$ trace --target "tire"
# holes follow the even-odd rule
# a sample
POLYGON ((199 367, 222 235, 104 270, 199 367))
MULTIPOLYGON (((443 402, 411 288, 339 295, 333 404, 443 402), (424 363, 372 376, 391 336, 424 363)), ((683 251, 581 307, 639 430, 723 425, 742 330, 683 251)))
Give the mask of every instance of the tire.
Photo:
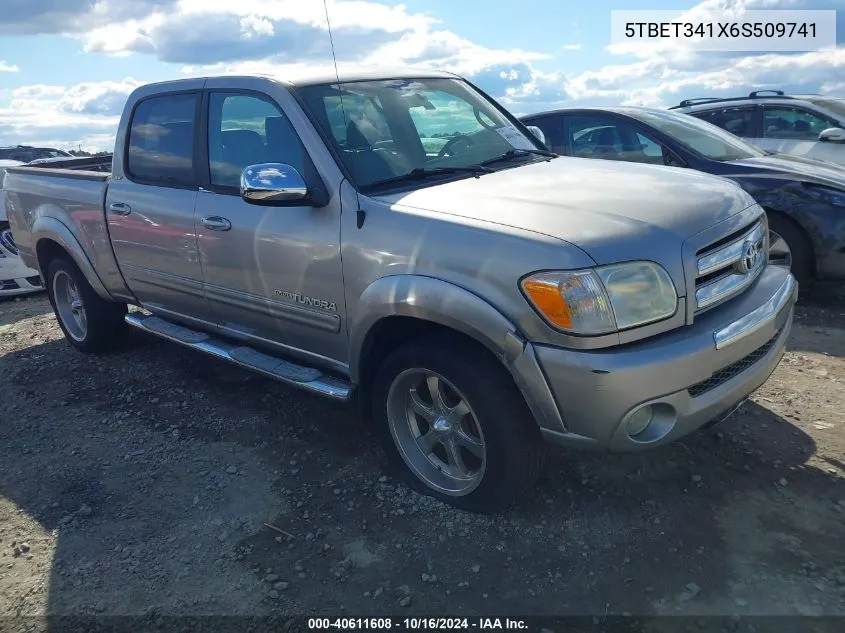
POLYGON ((777 214, 768 214, 770 236, 770 264, 787 265, 800 284, 810 281, 813 273, 812 254, 812 248, 809 240, 801 228, 791 220, 777 214), (778 237, 782 238, 788 250, 787 256, 789 261, 785 261, 784 254, 777 251, 778 237))
POLYGON ((122 339, 126 330, 125 316, 127 312, 127 304, 105 301, 98 296, 74 263, 66 258, 60 257, 49 261, 46 284, 49 299, 59 324, 66 338, 76 349, 88 353, 105 351, 115 348, 122 339))
POLYGON ((476 512, 495 512, 506 508, 533 486, 541 472, 545 455, 545 445, 536 423, 509 373, 488 353, 459 338, 439 336, 410 343, 389 354, 375 373, 372 396, 373 418, 390 462, 415 489, 456 507, 476 512), (440 394, 445 408, 452 407, 448 417, 437 414, 436 400, 432 396, 432 385, 440 394))

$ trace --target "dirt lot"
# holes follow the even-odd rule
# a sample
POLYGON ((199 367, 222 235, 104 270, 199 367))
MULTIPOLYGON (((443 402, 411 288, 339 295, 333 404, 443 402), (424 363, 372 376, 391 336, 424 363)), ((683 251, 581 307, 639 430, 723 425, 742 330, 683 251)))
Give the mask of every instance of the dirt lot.
POLYGON ((0 439, 0 614, 542 614, 845 615, 845 299, 825 291, 801 299, 789 351, 770 381, 724 425, 655 452, 622 456, 553 451, 536 493, 506 515, 492 518, 455 511, 394 483, 370 432, 349 410, 136 332, 123 352, 102 356, 81 355, 64 342, 45 297, 0 303, 0 376, 3 388, 0 439))

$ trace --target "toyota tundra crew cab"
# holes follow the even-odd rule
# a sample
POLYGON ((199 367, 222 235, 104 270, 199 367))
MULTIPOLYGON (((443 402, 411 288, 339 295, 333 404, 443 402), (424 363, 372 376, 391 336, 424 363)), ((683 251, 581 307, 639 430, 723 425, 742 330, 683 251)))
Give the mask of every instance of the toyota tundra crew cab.
POLYGON ((290 81, 260 76, 200 78, 147 85, 132 92, 120 121, 110 174, 36 166, 7 169, 4 198, 20 256, 42 275, 59 323, 70 344, 87 353, 116 345, 128 325, 337 401, 355 400, 383 440, 390 458, 419 489, 460 507, 487 512, 507 505, 536 480, 549 443, 619 451, 659 447, 723 417, 767 379, 783 356, 798 285, 785 267, 769 266, 766 216, 752 198, 731 181, 679 168, 555 156, 532 132, 474 85, 448 72, 367 70, 290 81))

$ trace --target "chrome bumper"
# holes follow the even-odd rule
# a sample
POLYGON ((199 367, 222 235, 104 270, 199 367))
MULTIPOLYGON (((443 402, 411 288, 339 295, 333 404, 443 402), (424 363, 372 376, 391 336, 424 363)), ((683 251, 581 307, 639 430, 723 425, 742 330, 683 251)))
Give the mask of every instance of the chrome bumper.
POLYGON ((798 288, 797 282, 793 276, 789 275, 775 294, 764 304, 745 316, 718 330, 714 334, 715 349, 722 349, 756 332, 776 319, 786 305, 797 300, 798 288))
POLYGON ((636 343, 603 350, 576 350, 536 345, 532 347, 547 381, 543 386, 552 392, 563 424, 558 428, 540 421, 541 429, 547 439, 556 443, 621 451, 649 448, 673 441, 720 417, 764 383, 783 357, 793 318, 793 304, 797 298, 797 282, 784 268, 767 267, 747 291, 715 309, 697 315, 694 324, 636 343), (655 424, 649 432, 629 435, 635 415, 641 420, 640 410, 646 407, 653 411, 655 424))

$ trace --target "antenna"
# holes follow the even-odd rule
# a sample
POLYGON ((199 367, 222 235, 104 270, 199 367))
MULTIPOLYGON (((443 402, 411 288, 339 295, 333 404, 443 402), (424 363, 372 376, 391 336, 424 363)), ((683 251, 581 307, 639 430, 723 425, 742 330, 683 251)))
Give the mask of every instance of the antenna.
MULTIPOLYGON (((343 102, 342 90, 335 50, 328 8, 327 4, 327 0, 323 0, 324 8, 326 16, 327 24, 331 47, 333 62, 335 70, 337 82, 339 100, 344 123, 347 127, 349 124, 349 120, 347 116, 343 102)), ((352 171, 354 172, 355 152, 353 152, 349 155, 352 161, 353 167, 352 171)), ((358 220, 359 228, 362 223, 361 214, 364 212, 360 211, 358 220)))

